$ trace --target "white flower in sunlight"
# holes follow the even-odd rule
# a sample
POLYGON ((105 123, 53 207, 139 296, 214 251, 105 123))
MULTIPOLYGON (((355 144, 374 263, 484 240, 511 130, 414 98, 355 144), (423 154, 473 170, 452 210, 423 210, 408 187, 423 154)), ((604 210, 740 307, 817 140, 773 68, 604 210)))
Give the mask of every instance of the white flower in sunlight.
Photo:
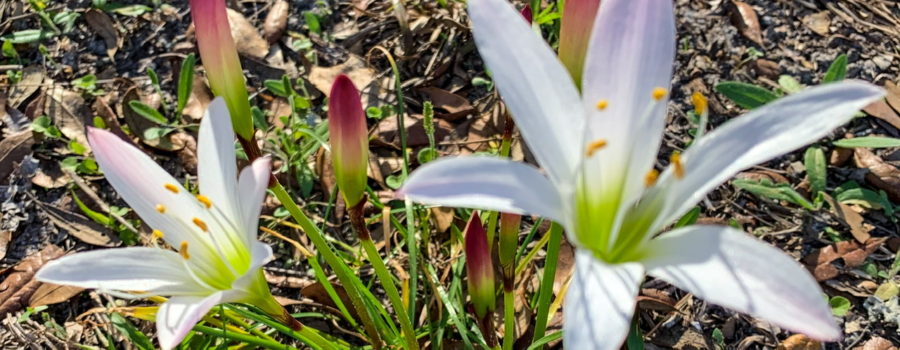
POLYGON ((881 89, 862 82, 847 82, 806 89, 732 120, 694 142, 686 152, 671 154, 669 167, 660 175, 654 167, 665 124, 667 98, 675 52, 675 28, 672 0, 603 0, 600 5, 586 59, 581 94, 552 51, 509 4, 502 0, 469 0, 469 11, 478 48, 528 145, 547 175, 528 165, 498 158, 472 157, 442 159, 427 164, 411 175, 399 194, 423 203, 542 215, 563 224, 576 247, 576 269, 565 300, 564 342, 573 349, 617 349, 626 335, 641 282, 646 274, 666 281, 711 302, 759 317, 780 326, 826 341, 841 337, 818 285, 804 268, 782 252, 733 228, 718 226, 692 226, 654 236, 736 172, 780 155, 821 138, 850 119, 856 111, 884 95, 881 89))
POLYGON ((283 311, 271 295, 260 268, 272 258, 272 249, 257 240, 257 223, 270 174, 270 158, 260 158, 237 174, 233 133, 227 108, 223 100, 217 97, 210 105, 201 123, 198 140, 198 161, 199 195, 194 196, 144 153, 108 131, 97 129, 88 129, 88 138, 96 159, 111 185, 153 230, 154 239, 161 238, 175 250, 144 247, 99 250, 70 255, 48 263, 38 272, 37 277, 41 281, 103 290, 124 297, 166 296, 171 297, 157 310, 156 321, 160 346, 165 349, 172 349, 212 307, 221 303, 242 302, 256 305, 276 317, 283 311))

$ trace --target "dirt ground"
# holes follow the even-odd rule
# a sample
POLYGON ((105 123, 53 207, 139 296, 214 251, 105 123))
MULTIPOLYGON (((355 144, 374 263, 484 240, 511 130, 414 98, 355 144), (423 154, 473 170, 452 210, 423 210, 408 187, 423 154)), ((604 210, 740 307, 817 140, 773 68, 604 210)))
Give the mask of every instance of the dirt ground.
MULTIPOLYGON (((127 0, 119 10, 99 10, 89 1, 50 2, 44 11, 51 14, 69 13, 76 19, 38 42, 13 45, 18 56, 0 59, 0 99, 0 187, 0 343, 4 349, 83 345, 104 346, 91 328, 103 326, 106 316, 98 312, 76 319, 91 309, 111 305, 109 297, 79 290, 41 288, 26 272, 67 251, 119 246, 148 239, 133 213, 112 210, 115 230, 91 220, 79 204, 104 213, 123 202, 69 140, 84 142, 84 127, 98 123, 137 134, 154 126, 127 107, 131 100, 164 109, 172 106, 183 59, 197 50, 186 1, 172 1, 159 5, 127 0), (42 116, 49 118, 62 137, 27 129, 42 116), (17 322, 30 305, 51 304, 41 316, 17 322), (154 88, 147 69, 159 76, 161 92, 154 88), (130 224, 141 235, 121 235, 130 224), (94 74, 94 85, 75 79, 94 74)), ((279 116, 291 113, 290 104, 265 84, 286 75, 298 80, 313 106, 320 106, 332 78, 342 71, 363 87, 365 106, 383 107, 397 102, 387 52, 398 62, 410 145, 416 152, 429 144, 422 121, 423 101, 434 102, 436 150, 443 156, 484 152, 496 147, 505 127, 505 108, 489 84, 469 30, 464 4, 451 1, 448 9, 432 1, 407 1, 399 16, 388 0, 289 1, 286 12, 274 7, 275 0, 228 0, 232 23, 253 98, 270 127, 257 135, 270 140, 285 126, 279 116), (281 31, 277 21, 287 21, 281 31)), ((818 85, 837 56, 847 55, 847 77, 889 86, 900 83, 900 3, 892 0, 676 0, 678 47, 669 118, 661 156, 682 149, 692 138, 690 95, 697 90, 710 97, 711 129, 745 111, 714 89, 722 81, 740 81, 779 91, 783 74, 806 86, 818 85)), ((897 148, 849 149, 833 146, 832 140, 873 135, 900 137, 900 89, 894 87, 889 98, 818 143, 828 157, 827 188, 830 193, 849 181, 885 198, 887 207, 860 200, 812 211, 786 201, 758 196, 725 183, 701 204, 700 222, 737 225, 784 250, 808 266, 833 302, 840 296, 850 304, 839 317, 846 335, 842 341, 824 345, 829 349, 895 349, 900 344, 898 296, 882 301, 878 288, 900 279, 888 275, 900 244, 900 227, 892 206, 900 205, 900 153, 897 148)), ((649 280, 643 287, 638 321, 648 348, 806 349, 809 344, 772 325, 705 302, 659 281, 649 280)), ((318 151, 278 177, 296 192, 337 239, 353 244, 352 235, 340 225, 340 205, 331 213, 325 208, 334 185, 318 151)), ((280 257, 266 268, 277 295, 296 300, 295 310, 328 308, 313 292, 301 292, 314 283, 309 267, 286 242, 267 235, 280 257)), ((370 184, 381 197, 391 199, 394 179, 401 166, 396 114, 370 119, 373 157, 370 184)), ((195 130, 183 127, 159 139, 130 138, 179 179, 196 175, 195 130)), ((780 182, 809 197, 803 149, 740 173, 737 178, 780 182)), ((0 1, 0 36, 47 27, 27 2, 0 1)), ((211 98, 200 63, 181 125, 196 123, 211 98)), ((571 273, 571 247, 564 247, 561 265, 558 280, 571 273)), ((519 138, 513 145, 513 159, 534 161, 519 138)), ((282 215, 270 199, 262 220, 275 223, 282 215)), ((321 107, 311 107, 306 117, 313 125, 321 121, 321 107)), ((337 333, 342 325, 324 323, 311 325, 337 333)), ((535 288, 538 279, 533 272, 520 288, 535 288)), ((278 154, 284 150, 266 143, 263 148, 278 154)), ((294 231, 285 231, 305 245, 305 239, 294 231)), ((282 164, 299 161, 277 157, 282 164)), ((669 161, 660 156, 659 168, 669 161)))

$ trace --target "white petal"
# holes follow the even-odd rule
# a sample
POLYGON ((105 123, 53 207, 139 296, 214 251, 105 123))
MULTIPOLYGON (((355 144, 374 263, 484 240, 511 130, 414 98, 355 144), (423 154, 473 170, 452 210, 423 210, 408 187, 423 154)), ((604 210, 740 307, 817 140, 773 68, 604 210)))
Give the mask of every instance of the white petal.
POLYGON ((659 226, 670 223, 697 203, 711 190, 741 170, 768 160, 817 140, 851 119, 854 113, 884 95, 883 90, 870 84, 857 81, 847 81, 810 88, 778 100, 730 121, 699 140, 682 155, 685 176, 681 179, 674 178, 670 169, 661 175, 659 186, 663 187, 670 186, 667 210, 660 217, 659 226))
POLYGON ((133 247, 129 248, 106 249, 73 254, 49 262, 35 275, 38 280, 57 284, 114 291, 133 291, 146 292, 153 295, 189 295, 206 294, 211 292, 200 285, 185 272, 181 258, 177 253, 157 248, 133 247))
POLYGON ((474 34, 479 53, 492 73, 493 79, 512 114, 528 145, 542 167, 546 169, 551 179, 559 185, 569 185, 576 167, 580 160, 583 117, 579 94, 569 75, 552 50, 531 28, 511 5, 503 0, 471 0, 468 6, 474 34))
POLYGON ((88 138, 93 150, 95 158, 109 183, 149 226, 163 232, 166 241, 174 247, 179 247, 182 241, 187 241, 192 248, 192 255, 199 253, 207 257, 213 255, 208 249, 207 238, 191 221, 196 217, 211 225, 215 224, 203 206, 170 175, 145 154, 108 131, 88 127, 88 138), (161 205, 165 213, 158 213, 157 205, 161 205), (166 186, 170 186, 175 192, 168 190, 166 186))
MULTIPOLYGON (((235 138, 228 109, 223 98, 217 97, 209 106, 203 117, 198 135, 198 178, 200 193, 208 197, 216 207, 236 221, 241 220, 238 201, 238 183, 235 150, 234 144, 235 138)), ((242 222, 235 222, 240 226, 242 222)))
POLYGON ((582 86, 588 126, 584 140, 585 145, 603 139, 607 145, 585 160, 585 174, 589 192, 608 201, 618 196, 620 205, 617 218, 628 205, 637 199, 645 186, 645 175, 651 168, 657 155, 666 118, 666 96, 656 102, 652 95, 656 88, 669 89, 675 53, 675 29, 673 5, 671 0, 603 0, 600 4, 586 58, 582 86), (600 111, 596 105, 602 100, 608 101, 608 106, 600 111))
POLYGON ((820 340, 830 341, 839 339, 841 335, 819 286, 805 268, 778 249, 759 241, 743 232, 725 226, 690 226, 667 233, 649 242, 646 263, 649 275, 662 279, 707 301, 761 318, 784 328, 799 332, 820 340))
POLYGON ((563 223, 567 222, 561 196, 550 181, 533 167, 526 164, 496 157, 473 156, 469 157, 446 157, 426 164, 413 172, 397 194, 418 202, 453 207, 462 207, 501 211, 510 213, 539 215, 563 223))
POLYGON ((565 347, 572 349, 619 349, 628 332, 634 310, 639 287, 644 278, 644 269, 640 263, 628 263, 616 265, 608 265, 592 256, 588 250, 577 249, 574 275, 565 298, 563 333, 565 347))
POLYGON ((270 171, 271 159, 267 156, 256 160, 249 166, 244 168, 241 172, 238 183, 240 203, 240 214, 242 218, 243 225, 242 229, 246 235, 246 242, 252 242, 257 239, 258 223, 260 213, 263 203, 270 178, 270 171))
POLYGON ((159 307, 156 317, 156 321, 159 344, 162 349, 167 350, 175 348, 199 320, 213 307, 222 302, 222 292, 217 292, 207 296, 183 296, 173 297, 159 307))

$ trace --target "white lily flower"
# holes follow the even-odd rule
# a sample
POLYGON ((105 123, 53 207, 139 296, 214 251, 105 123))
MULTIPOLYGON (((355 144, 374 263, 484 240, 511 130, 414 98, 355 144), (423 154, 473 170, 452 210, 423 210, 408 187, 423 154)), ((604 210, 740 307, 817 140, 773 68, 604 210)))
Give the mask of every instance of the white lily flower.
POLYGON ((711 302, 770 321, 779 326, 822 340, 835 340, 841 336, 818 285, 805 269, 784 253, 733 228, 718 226, 691 226, 654 236, 737 172, 817 140, 850 119, 855 112, 884 95, 882 90, 869 84, 851 81, 807 89, 735 118, 696 141, 685 153, 672 155, 669 167, 660 175, 653 169, 665 125, 667 90, 671 80, 675 49, 674 13, 671 0, 603 0, 600 5, 586 59, 581 95, 552 51, 505 0, 469 0, 469 10, 477 46, 528 145, 548 176, 528 165, 498 158, 470 157, 441 159, 425 165, 411 175, 399 194, 417 202, 542 216, 562 223, 577 248, 576 269, 565 300, 564 343, 574 349, 617 349, 626 335, 644 274, 659 278, 711 302))
POLYGON ((145 222, 153 229, 155 239, 161 238, 174 249, 135 247, 92 251, 70 255, 48 263, 36 274, 39 281, 97 289, 125 297, 166 296, 171 297, 159 309, 155 317, 160 346, 164 349, 174 348, 199 320, 215 305, 232 302, 254 304, 275 317, 279 317, 284 311, 271 295, 261 269, 273 257, 271 248, 257 240, 257 223, 270 175, 270 161, 268 157, 259 158, 238 174, 235 157, 234 136, 228 111, 223 99, 217 98, 210 105, 201 123, 198 140, 198 173, 200 194, 194 196, 145 154, 108 131, 90 128, 88 138, 97 161, 110 183, 145 222))

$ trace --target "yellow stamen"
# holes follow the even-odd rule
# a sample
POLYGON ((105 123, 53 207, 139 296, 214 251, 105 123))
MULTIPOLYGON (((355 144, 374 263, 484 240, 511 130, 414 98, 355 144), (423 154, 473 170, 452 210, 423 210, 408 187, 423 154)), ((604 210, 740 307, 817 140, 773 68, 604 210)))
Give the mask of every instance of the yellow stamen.
POLYGON ((650 187, 654 185, 658 177, 659 173, 656 169, 652 169, 646 173, 645 178, 645 185, 646 187, 650 187))
POLYGON ((188 242, 183 240, 180 244, 179 254, 186 260, 190 258, 190 256, 188 252, 188 242))
POLYGON ((162 214, 166 212, 166 208, 165 206, 161 204, 157 204, 155 207, 156 211, 162 214))
POLYGON ((596 108, 601 111, 605 110, 608 106, 609 103, 608 100, 604 99, 601 100, 596 103, 596 108))
POLYGON ((670 163, 673 169, 675 177, 679 179, 683 178, 685 170, 681 161, 679 152, 673 152, 670 157, 670 163))
POLYGON ((212 203, 208 197, 201 195, 197 195, 196 197, 198 201, 202 203, 207 209, 211 208, 212 204, 212 203))
POLYGON ((653 99, 657 101, 658 101, 665 97, 668 93, 666 89, 661 87, 658 87, 653 90, 652 95, 653 99))
POLYGON ((605 147, 607 144, 606 140, 602 139, 598 139, 598 140, 592 142, 587 146, 586 155, 587 157, 591 157, 595 152, 605 147))
POLYGON ((179 190, 177 186, 173 184, 168 183, 164 185, 165 188, 171 192, 176 194, 179 193, 179 190))
POLYGON ((694 92, 691 97, 694 108, 697 115, 702 114, 706 112, 708 107, 708 100, 704 95, 699 92, 694 92))
POLYGON ((152 232, 152 235, 154 239, 161 239, 165 237, 165 235, 159 230, 154 229, 152 232))
POLYGON ((195 217, 192 220, 193 223, 203 231, 206 232, 208 232, 208 227, 206 223, 200 219, 195 217))

